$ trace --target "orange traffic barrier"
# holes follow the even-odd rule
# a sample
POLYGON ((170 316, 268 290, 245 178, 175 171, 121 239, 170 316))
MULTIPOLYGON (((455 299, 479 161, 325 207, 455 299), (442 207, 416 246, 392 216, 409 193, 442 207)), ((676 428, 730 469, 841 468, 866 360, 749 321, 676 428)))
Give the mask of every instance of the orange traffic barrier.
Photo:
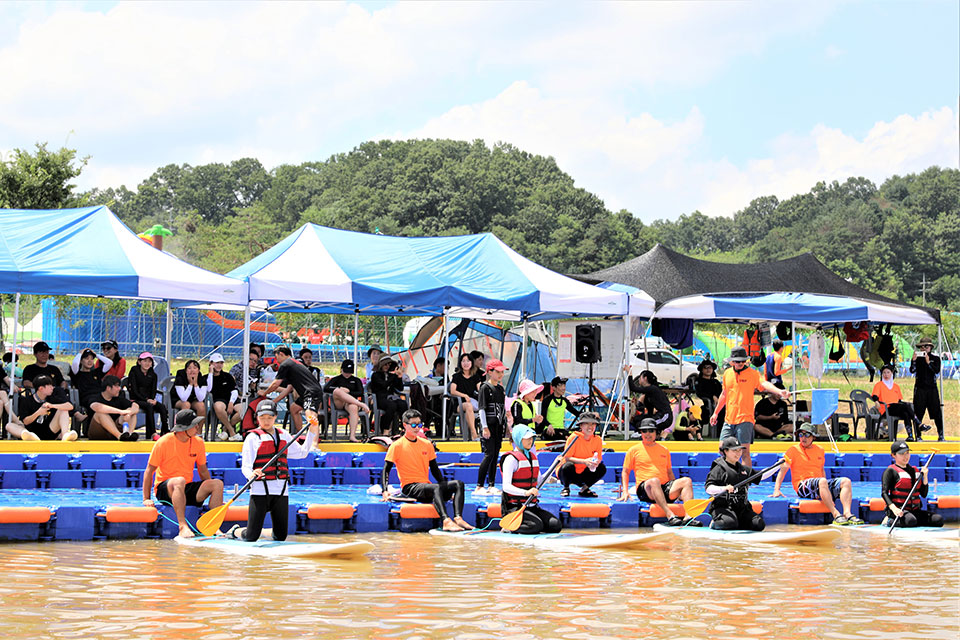
POLYGON ((762 503, 758 501, 751 501, 751 506, 755 514, 761 514, 763 509, 762 503))
POLYGON ((352 518, 354 514, 354 507, 349 504, 310 504, 307 509, 307 517, 312 520, 333 519, 345 519, 352 518))
MULTIPOLYGON (((649 512, 649 516, 652 518, 664 518, 666 515, 658 504, 651 504, 649 512)), ((669 506, 674 516, 685 517, 685 511, 682 504, 670 504, 669 506)))
POLYGON ((400 517, 406 519, 417 518, 424 519, 434 519, 439 517, 436 510, 432 504, 403 504, 400 508, 400 517))
POLYGON ((246 522, 248 518, 248 507, 246 506, 231 505, 226 509, 225 514, 224 521, 229 522, 246 522))
POLYGON ((34 523, 39 524, 46 523, 50 520, 52 513, 47 507, 0 507, 0 523, 8 524, 23 524, 34 523))
POLYGON ((938 509, 951 509, 960 508, 960 496, 940 496, 937 500, 937 505, 938 509))
POLYGON ((570 517, 581 518, 607 518, 610 514, 610 505, 606 504, 594 504, 574 503, 569 506, 569 513, 570 517))
POLYGON ((487 509, 486 513, 489 518, 501 518, 503 514, 502 513, 502 504, 498 502, 494 502, 487 505, 487 509))
POLYGON ((800 500, 799 505, 799 513, 809 514, 814 513, 830 513, 830 511, 820 500, 800 500))
POLYGON ((112 523, 152 523, 157 520, 158 514, 156 507, 107 507, 105 514, 106 521, 112 523))

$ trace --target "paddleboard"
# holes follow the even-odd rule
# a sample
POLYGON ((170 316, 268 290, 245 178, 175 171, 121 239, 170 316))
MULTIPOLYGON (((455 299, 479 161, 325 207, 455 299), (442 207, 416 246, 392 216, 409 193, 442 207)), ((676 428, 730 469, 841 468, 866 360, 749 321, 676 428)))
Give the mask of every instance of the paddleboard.
POLYGON ((437 536, 448 536, 474 540, 492 540, 555 549, 568 549, 572 548, 583 549, 627 549, 641 547, 653 541, 665 538, 668 534, 660 533, 628 534, 613 534, 583 535, 567 533, 524 535, 495 531, 481 531, 475 530, 456 532, 450 532, 439 529, 432 529, 429 534, 437 536))
POLYGON ((719 540, 725 542, 748 543, 781 544, 824 544, 832 542, 841 535, 839 531, 827 527, 792 531, 762 531, 758 532, 743 530, 718 530, 705 527, 670 527, 660 524, 654 524, 653 531, 664 532, 688 538, 698 538, 719 540))
POLYGON ((360 540, 344 543, 333 544, 264 540, 252 542, 223 537, 201 537, 183 538, 178 536, 174 539, 180 544, 193 547, 210 548, 237 554, 280 557, 314 558, 337 557, 354 557, 371 551, 374 547, 372 543, 360 540))
POLYGON ((889 534, 889 526, 879 525, 830 525, 839 529, 846 529, 851 531, 885 536, 900 540, 919 541, 960 541, 960 529, 956 528, 932 527, 897 527, 889 534))

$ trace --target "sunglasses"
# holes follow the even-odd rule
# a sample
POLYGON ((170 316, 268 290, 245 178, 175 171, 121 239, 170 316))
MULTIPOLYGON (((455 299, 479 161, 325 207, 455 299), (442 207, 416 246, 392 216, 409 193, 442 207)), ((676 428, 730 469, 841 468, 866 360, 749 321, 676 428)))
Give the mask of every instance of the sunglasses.
POLYGON ((799 433, 798 432, 798 437, 803 438, 805 437, 812 438, 814 437, 814 435, 809 433, 803 432, 799 433))
POLYGON ((657 429, 653 428, 654 429, 649 428, 645 428, 643 429, 639 429, 640 434, 641 433, 655 433, 657 429))

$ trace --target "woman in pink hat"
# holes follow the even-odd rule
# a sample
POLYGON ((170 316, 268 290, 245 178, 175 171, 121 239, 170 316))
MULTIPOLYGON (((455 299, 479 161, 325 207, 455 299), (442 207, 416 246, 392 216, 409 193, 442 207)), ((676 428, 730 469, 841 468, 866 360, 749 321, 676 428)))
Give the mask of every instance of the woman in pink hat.
POLYGON ((543 384, 539 385, 528 379, 524 379, 519 384, 517 397, 513 402, 510 408, 514 426, 519 425, 527 425, 539 435, 543 428, 543 416, 539 414, 535 408, 535 400, 537 396, 543 389, 543 384))
POLYGON ((138 356, 137 366, 132 368, 128 377, 127 387, 132 401, 139 406, 145 417, 146 431, 146 439, 151 440, 156 440, 167 431, 168 421, 168 414, 167 409, 162 400, 157 401, 158 389, 158 379, 154 369, 154 360, 151 352, 143 352, 138 356), (160 435, 156 434, 156 416, 160 416, 160 435))

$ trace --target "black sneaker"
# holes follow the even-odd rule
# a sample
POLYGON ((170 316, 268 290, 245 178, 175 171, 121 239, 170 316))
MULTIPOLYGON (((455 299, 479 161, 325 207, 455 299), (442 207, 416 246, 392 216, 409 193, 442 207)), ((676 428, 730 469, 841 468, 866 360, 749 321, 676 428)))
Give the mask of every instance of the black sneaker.
POLYGON ((560 495, 562 496, 560 497, 569 497, 570 493, 570 491, 569 487, 564 487, 561 491, 560 495))
POLYGON ((582 488, 579 492, 579 497, 590 498, 595 498, 599 495, 593 491, 589 488, 582 488))
POLYGON ((128 432, 124 432, 119 435, 119 440, 125 442, 130 440, 130 438, 131 434, 128 432))
POLYGON ((687 518, 683 520, 683 526, 694 527, 702 527, 703 523, 698 520, 691 518, 687 518))
POLYGON ((920 432, 926 432, 932 429, 931 425, 921 424, 919 428, 920 432))
POLYGON ((684 522, 683 519, 677 516, 671 516, 665 523, 666 526, 672 527, 676 527, 683 526, 684 522))
POLYGON ((128 435, 128 441, 132 442, 136 442, 139 438, 139 434, 135 432, 129 432, 128 435))

